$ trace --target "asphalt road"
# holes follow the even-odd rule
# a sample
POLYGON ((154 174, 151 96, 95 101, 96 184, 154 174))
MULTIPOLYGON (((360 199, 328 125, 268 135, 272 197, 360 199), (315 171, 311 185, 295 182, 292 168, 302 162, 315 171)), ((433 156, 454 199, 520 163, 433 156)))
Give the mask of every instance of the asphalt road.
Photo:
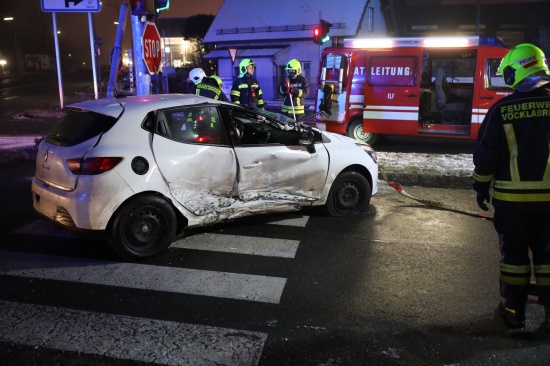
MULTIPOLYGON (((3 206, 0 223, 5 233, 0 248, 0 365, 139 365, 144 364, 199 365, 547 365, 550 359, 550 335, 540 329, 544 311, 534 303, 529 303, 526 329, 509 331, 494 312, 499 299, 497 284, 499 259, 496 235, 490 221, 423 206, 382 185, 367 214, 346 218, 329 218, 312 209, 295 214, 251 218, 188 232, 159 257, 142 263, 121 262, 100 239, 71 236, 32 215, 29 184, 34 170, 31 162, 13 161, 0 164, 0 184, 3 206)), ((474 197, 470 190, 411 187, 406 190, 418 197, 442 201, 461 209, 476 210, 474 197)))

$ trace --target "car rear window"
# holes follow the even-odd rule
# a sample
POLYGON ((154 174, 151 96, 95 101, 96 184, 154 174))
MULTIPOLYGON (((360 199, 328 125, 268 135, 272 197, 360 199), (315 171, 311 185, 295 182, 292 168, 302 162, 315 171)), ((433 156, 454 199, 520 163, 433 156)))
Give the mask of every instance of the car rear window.
POLYGON ((76 145, 100 134, 108 130, 116 123, 117 119, 114 117, 104 115, 88 111, 83 111, 69 110, 65 117, 58 122, 51 130, 46 137, 46 141, 59 146, 71 146, 76 145))

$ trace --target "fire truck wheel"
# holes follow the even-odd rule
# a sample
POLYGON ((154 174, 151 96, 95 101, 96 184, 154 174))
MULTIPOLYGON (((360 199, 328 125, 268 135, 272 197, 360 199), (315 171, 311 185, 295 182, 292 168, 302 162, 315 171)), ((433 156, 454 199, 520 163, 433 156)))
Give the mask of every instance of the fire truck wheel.
POLYGON ((345 216, 362 213, 366 211, 370 203, 372 189, 367 179, 361 174, 355 171, 345 171, 338 176, 334 181, 332 185, 325 205, 323 208, 324 213, 330 216, 345 216))
POLYGON ((362 120, 360 119, 355 119, 350 125, 347 132, 348 136, 355 139, 370 144, 368 145, 372 145, 378 140, 378 135, 373 133, 365 133, 363 129, 362 120))

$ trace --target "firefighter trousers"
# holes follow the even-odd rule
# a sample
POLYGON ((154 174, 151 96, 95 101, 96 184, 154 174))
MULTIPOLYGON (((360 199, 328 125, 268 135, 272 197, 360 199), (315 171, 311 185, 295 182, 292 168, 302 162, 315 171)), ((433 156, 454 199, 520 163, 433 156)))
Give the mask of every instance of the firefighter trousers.
POLYGON ((495 208, 494 225, 499 237, 501 257, 500 262, 500 295, 511 302, 519 304, 525 304, 528 296, 532 269, 535 277, 537 286, 538 302, 542 305, 550 305, 550 213, 530 213, 509 211, 495 208))

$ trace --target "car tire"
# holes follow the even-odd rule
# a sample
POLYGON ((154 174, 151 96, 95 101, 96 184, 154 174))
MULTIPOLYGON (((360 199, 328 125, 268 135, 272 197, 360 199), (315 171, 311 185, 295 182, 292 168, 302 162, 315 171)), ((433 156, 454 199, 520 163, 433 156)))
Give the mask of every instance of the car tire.
POLYGON ((378 139, 379 136, 380 135, 368 132, 364 132, 363 127, 363 121, 360 119, 356 119, 351 122, 347 131, 347 135, 352 138, 366 143, 372 146, 378 139))
POLYGON ((340 174, 334 181, 330 189, 326 203, 323 208, 324 213, 330 216, 346 216, 365 212, 369 206, 372 193, 372 189, 367 179, 362 175, 355 171, 347 171, 340 174))
POLYGON ((177 219, 175 211, 168 201, 158 196, 149 195, 136 198, 124 204, 116 213, 107 229, 107 240, 114 251, 120 256, 129 260, 140 260, 152 257, 160 253, 169 247, 175 237, 177 229, 177 219))

